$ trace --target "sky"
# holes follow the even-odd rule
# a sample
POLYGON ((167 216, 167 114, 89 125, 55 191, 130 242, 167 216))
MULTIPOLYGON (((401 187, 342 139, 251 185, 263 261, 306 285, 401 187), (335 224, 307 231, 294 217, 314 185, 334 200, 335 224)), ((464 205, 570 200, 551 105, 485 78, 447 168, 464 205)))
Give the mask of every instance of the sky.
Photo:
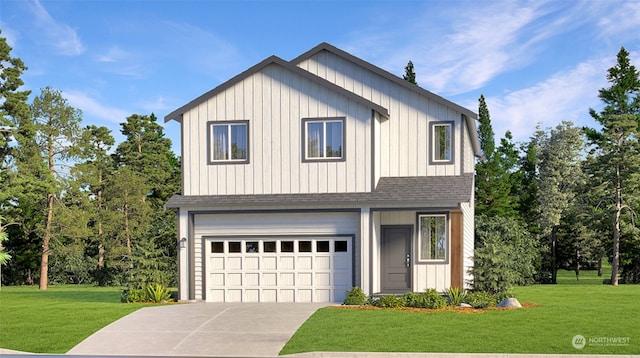
POLYGON ((161 120, 177 154, 180 147, 179 124, 174 121, 163 123, 165 115, 272 55, 291 60, 320 43, 327 42, 401 77, 408 62, 412 60, 420 86, 477 113, 480 94, 485 96, 497 141, 510 129, 516 142, 527 142, 538 126, 548 128, 566 120, 580 126, 598 127, 589 115, 589 108, 602 108, 597 91, 608 86, 607 70, 616 64, 616 55, 623 46, 629 51, 632 63, 640 69, 640 1, 604 0, 529 1, 451 0, 442 1, 310 0, 241 0, 235 1, 207 0, 1 0, 0 5, 0 34, 12 48, 11 56, 20 58, 29 69, 23 73, 24 88, 32 91, 31 99, 47 86, 60 90, 70 105, 83 111, 83 125, 107 126, 119 143, 123 140, 120 124, 133 114, 154 114, 161 120))

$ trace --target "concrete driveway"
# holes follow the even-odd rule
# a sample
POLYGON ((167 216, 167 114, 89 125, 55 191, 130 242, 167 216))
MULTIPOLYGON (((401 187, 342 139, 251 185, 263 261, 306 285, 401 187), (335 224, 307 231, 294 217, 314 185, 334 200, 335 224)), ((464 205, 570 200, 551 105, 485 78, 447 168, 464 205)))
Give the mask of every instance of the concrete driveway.
POLYGON ((241 357, 275 357, 293 334, 306 319, 319 308, 324 307, 330 304, 305 303, 190 303, 144 308, 122 318, 97 332, 72 349, 66 354, 83 355, 174 356, 241 357))

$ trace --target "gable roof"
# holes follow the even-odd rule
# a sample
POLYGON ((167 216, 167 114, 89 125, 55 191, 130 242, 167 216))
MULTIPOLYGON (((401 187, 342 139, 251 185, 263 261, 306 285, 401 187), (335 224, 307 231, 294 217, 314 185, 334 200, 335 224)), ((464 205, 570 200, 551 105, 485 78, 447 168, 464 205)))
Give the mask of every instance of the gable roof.
POLYGON ((328 43, 323 42, 292 60, 291 62, 297 66, 302 62, 310 58, 323 51, 327 51, 345 59, 409 90, 420 94, 434 101, 447 107, 455 109, 464 115, 472 143, 475 155, 479 157, 483 156, 480 145, 475 121, 477 117, 476 113, 444 98, 405 80, 387 71, 364 60, 348 53, 328 43))
POLYGON ((165 116, 165 122, 172 120, 181 121, 184 113, 197 106, 203 103, 212 97, 220 93, 245 79, 269 66, 274 64, 282 67, 289 71, 320 85, 325 87, 330 90, 351 99, 368 107, 379 113, 384 117, 388 117, 389 113, 387 109, 369 100, 311 73, 276 56, 270 56, 264 60, 200 96, 170 113, 165 116))

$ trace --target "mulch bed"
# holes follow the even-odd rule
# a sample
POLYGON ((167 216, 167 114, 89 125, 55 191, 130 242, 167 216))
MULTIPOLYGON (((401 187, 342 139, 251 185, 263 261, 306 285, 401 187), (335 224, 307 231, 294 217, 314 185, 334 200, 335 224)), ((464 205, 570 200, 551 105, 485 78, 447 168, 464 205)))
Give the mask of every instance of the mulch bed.
MULTIPOLYGON (((366 310, 394 310, 423 313, 434 313, 448 311, 464 314, 481 314, 489 310, 496 310, 500 311, 509 310, 513 310, 510 308, 502 308, 492 307, 481 309, 463 307, 453 306, 448 306, 438 309, 417 308, 413 307, 389 308, 383 308, 365 305, 366 306, 343 305, 338 306, 331 306, 334 308, 366 310)), ((534 308, 538 306, 534 303, 526 302, 521 302, 522 308, 534 308)))

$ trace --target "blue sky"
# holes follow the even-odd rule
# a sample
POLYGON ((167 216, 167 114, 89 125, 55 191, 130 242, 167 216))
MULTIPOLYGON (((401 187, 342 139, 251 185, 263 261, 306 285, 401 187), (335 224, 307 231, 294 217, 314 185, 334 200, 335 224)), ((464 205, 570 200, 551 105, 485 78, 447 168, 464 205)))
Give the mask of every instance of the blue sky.
MULTIPOLYGON (((510 129, 517 141, 528 141, 538 122, 544 127, 553 126, 565 119, 580 125, 596 126, 588 114, 588 108, 599 108, 598 89, 606 87, 606 70, 615 64, 615 56, 623 45, 631 54, 632 62, 640 69, 640 1, 602 0, 580 1, 358 1, 354 0, 312 1, 272 1, 84 0, 1 0, 0 5, 0 30, 12 48, 12 56, 21 58, 29 68, 23 75, 25 86, 36 94, 46 85, 61 90, 71 105, 83 111, 83 123, 109 126, 118 141, 122 140, 119 124, 132 114, 156 114, 161 120, 168 113, 271 55, 290 60, 321 42, 328 42, 401 77, 409 59, 414 63, 419 85, 476 112, 480 93, 486 97, 497 139, 510 129)), ((173 140, 175 151, 179 149, 179 125, 173 121, 165 125, 167 136, 173 140)))

